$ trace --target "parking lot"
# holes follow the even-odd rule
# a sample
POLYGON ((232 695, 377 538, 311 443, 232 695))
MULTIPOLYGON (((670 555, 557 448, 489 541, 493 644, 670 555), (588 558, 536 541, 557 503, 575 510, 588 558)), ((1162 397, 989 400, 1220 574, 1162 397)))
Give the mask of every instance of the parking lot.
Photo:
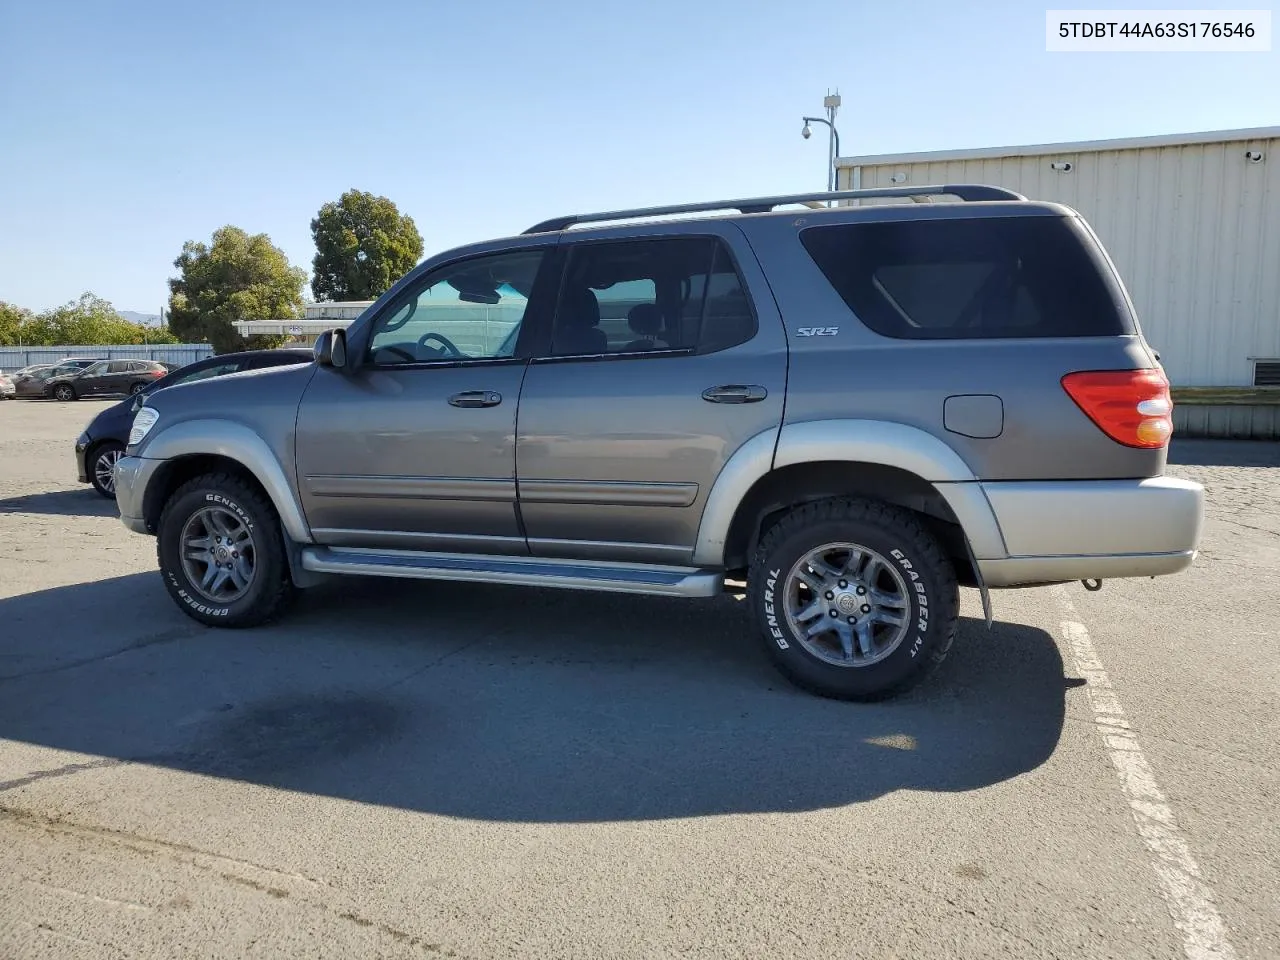
POLYGON ((986 631, 975 591, 964 591, 962 632, 942 672, 908 697, 875 706, 822 701, 789 688, 767 665, 736 597, 697 602, 465 585, 354 581, 310 591, 280 624, 243 632, 206 630, 178 612, 157 577, 153 540, 126 532, 109 503, 75 480, 72 440, 103 403, 0 403, 0 949, 3 960, 43 957, 955 957, 1276 958, 1280 949, 1280 448, 1267 444, 1176 442, 1170 472, 1205 483, 1210 497, 1202 554, 1193 569, 1175 577, 995 593, 995 629, 986 631))

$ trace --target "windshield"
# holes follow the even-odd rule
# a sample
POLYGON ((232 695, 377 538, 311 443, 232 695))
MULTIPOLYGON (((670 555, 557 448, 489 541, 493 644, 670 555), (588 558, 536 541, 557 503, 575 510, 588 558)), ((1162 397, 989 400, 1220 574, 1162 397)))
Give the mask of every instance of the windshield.
POLYGON ((71 366, 59 366, 36 370, 29 374, 33 379, 43 380, 51 377, 68 373, 74 373, 79 372, 79 368, 71 366))

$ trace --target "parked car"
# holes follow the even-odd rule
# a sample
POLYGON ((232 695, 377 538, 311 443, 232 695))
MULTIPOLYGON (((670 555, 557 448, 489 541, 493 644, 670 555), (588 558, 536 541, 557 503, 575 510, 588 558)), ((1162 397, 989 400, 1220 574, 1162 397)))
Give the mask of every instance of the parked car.
POLYGON ((0 371, 0 399, 16 399, 16 388, 12 377, 0 371))
POLYGON ((38 363, 29 365, 12 372, 9 376, 16 378, 29 376, 34 373, 43 370, 49 369, 56 365, 45 363, 38 363))
POLYGON ((17 398, 46 398, 50 396, 46 386, 51 378, 66 375, 75 375, 80 372, 80 368, 68 365, 35 365, 24 369, 14 376, 15 394, 17 398))
POLYGON ((951 185, 792 196, 553 218, 519 236, 439 253, 414 269, 348 327, 317 339, 317 364, 161 391, 145 400, 114 473, 121 519, 133 531, 156 535, 161 580, 179 608, 202 624, 244 628, 276 617, 296 590, 333 573, 471 581, 706 598, 745 578, 747 607, 773 663, 796 684, 830 697, 871 700, 908 688, 947 655, 957 631, 959 585, 977 586, 989 619, 989 588, 1176 573, 1193 563, 1201 530, 1203 488, 1163 474, 1172 427, 1169 382, 1145 340, 1117 272, 1091 229, 1074 210, 984 185, 951 185), (961 201, 829 206, 832 199, 952 196, 961 201), (672 216, 729 210, 735 214, 694 220, 672 216))
POLYGON ((283 349, 244 352, 211 357, 185 366, 145 385, 139 393, 101 411, 91 421, 75 442, 75 453, 79 482, 92 484, 95 490, 104 497, 113 498, 115 493, 112 469, 124 450, 133 420, 145 397, 168 387, 243 371, 285 365, 312 362, 313 356, 311 349, 283 349))
POLYGON ((56 362, 55 366, 69 366, 81 369, 85 369, 97 363, 102 362, 108 358, 65 358, 56 362))
POLYGON ((165 376, 168 372, 162 365, 154 361, 125 359, 99 361, 75 372, 64 372, 44 380, 46 396, 62 401, 69 401, 87 397, 138 394, 149 384, 165 376))

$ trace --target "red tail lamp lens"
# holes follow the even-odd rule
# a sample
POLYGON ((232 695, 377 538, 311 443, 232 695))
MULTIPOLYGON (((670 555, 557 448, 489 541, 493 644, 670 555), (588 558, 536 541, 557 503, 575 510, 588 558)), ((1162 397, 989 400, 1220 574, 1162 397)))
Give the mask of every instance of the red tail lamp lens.
POLYGON ((1088 417, 1112 439, 1127 446, 1138 448, 1160 448, 1167 444, 1172 432, 1172 404, 1168 380, 1160 369, 1140 369, 1127 371, 1092 371, 1071 373, 1062 378, 1062 384, 1065 390, 1088 417))

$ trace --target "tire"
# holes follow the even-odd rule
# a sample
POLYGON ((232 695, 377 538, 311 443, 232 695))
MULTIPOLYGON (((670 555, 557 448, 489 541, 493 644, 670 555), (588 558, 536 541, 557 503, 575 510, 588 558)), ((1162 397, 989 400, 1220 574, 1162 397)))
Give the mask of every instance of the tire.
POLYGON ((61 383, 54 386, 52 390, 52 397, 57 400, 63 402, 68 402, 76 400, 77 396, 75 388, 70 383, 61 383))
POLYGON ((954 569, 934 538, 911 512, 877 501, 841 497, 798 506, 767 532, 755 553, 749 573, 748 598, 768 653, 776 668, 795 685, 819 695, 844 700, 869 701, 884 699, 915 686, 946 657, 954 640, 958 613, 958 588, 954 569), (829 622, 839 625, 807 638, 801 628, 820 629, 829 622), (860 558, 840 549, 841 545, 859 548, 860 558), (818 589, 806 584, 802 572, 818 589))
POLYGON ((129 394, 131 396, 136 396, 141 393, 146 386, 146 382, 137 382, 130 387, 129 394))
MULTIPOLYGON (((239 477, 221 472, 196 477, 179 487, 164 506, 158 527, 157 554, 160 571, 170 596, 187 615, 208 626, 239 628, 261 625, 281 614, 295 594, 278 517, 268 498, 239 477), (183 533, 189 543, 207 543, 211 555, 221 549, 220 559, 227 561, 227 579, 211 591, 192 577, 209 571, 209 564, 198 560, 184 562, 183 533), (214 542, 220 531, 232 533, 221 546, 214 542), (248 539, 248 550, 243 539, 235 540, 243 533, 248 539), (234 577, 245 581, 243 589, 234 577), (246 565, 252 572, 244 577, 246 565)), ((217 579, 222 567, 212 575, 217 579)))
POLYGON ((115 441, 108 441, 91 449, 90 453, 86 460, 87 473, 94 489, 103 497, 111 500, 115 499, 114 478, 111 473, 111 469, 124 451, 123 445, 115 441))

